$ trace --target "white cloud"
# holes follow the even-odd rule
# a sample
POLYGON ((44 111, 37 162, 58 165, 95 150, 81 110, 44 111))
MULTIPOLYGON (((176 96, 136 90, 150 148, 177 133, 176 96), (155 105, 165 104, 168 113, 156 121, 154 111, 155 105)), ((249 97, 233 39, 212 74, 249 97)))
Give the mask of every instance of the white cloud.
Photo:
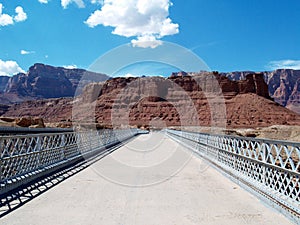
POLYGON ((101 6, 104 2, 104 0, 91 0, 91 3, 94 4, 101 4, 101 6))
POLYGON ((156 47, 162 43, 158 40, 165 36, 177 34, 179 31, 179 25, 171 22, 173 21, 169 17, 169 7, 173 4, 168 0, 126 0, 128 1, 120 0, 104 0, 100 10, 97 10, 91 14, 85 22, 88 26, 93 28, 98 25, 101 25, 114 27, 113 34, 128 37, 136 37, 138 38, 132 41, 132 45, 140 47, 156 47))
POLYGON ((14 24, 14 22, 21 22, 26 20, 27 18, 27 14, 26 14, 21 6, 17 6, 15 9, 16 15, 14 17, 7 14, 2 14, 3 8, 3 6, 0 2, 0 26, 5 26, 14 24))
POLYGON ((3 8, 3 6, 0 2, 0 26, 5 26, 10 25, 14 23, 13 19, 10 15, 6 14, 2 14, 3 8))
POLYGON ((77 69, 78 68, 77 65, 73 65, 75 64, 71 65, 68 65, 62 66, 66 69, 77 69))
MULTIPOLYGON (((80 8, 84 8, 85 6, 84 1, 82 0, 61 0, 61 6, 66 9, 67 8, 69 4, 74 3, 80 8)), ((91 0, 91 3, 94 4, 100 3, 104 1, 102 0, 91 0)), ((49 0, 38 0, 40 3, 45 4, 49 3, 49 0)))
POLYGON ((38 0, 39 2, 43 4, 47 4, 48 2, 48 0, 38 0))
POLYGON ((17 14, 18 15, 14 16, 14 20, 17 22, 25 21, 27 18, 27 14, 26 14, 21 6, 17 6, 15 10, 15 11, 17 14))
POLYGON ((18 62, 12 61, 4 61, 0 59, 0 75, 12 76, 12 75, 22 72, 24 73, 25 71, 16 63, 18 62))
POLYGON ((36 53, 34 51, 30 51, 22 50, 21 49, 20 54, 25 55, 36 53))
POLYGON ((139 47, 146 48, 150 47, 151 48, 155 48, 163 43, 162 42, 162 41, 156 39, 154 36, 150 35, 151 36, 143 36, 137 37, 137 40, 132 40, 131 42, 134 48, 135 47, 139 47))
POLYGON ((272 70, 281 69, 289 69, 300 70, 300 60, 293 60, 287 59, 289 60, 284 60, 272 61, 267 65, 267 69, 268 68, 272 70))
POLYGON ((68 5, 72 3, 76 3, 79 8, 84 8, 85 6, 84 2, 82 1, 84 0, 61 0, 61 4, 63 8, 67 8, 68 5))
POLYGON ((0 26, 5 26, 10 25, 14 23, 13 20, 14 19, 10 16, 6 14, 2 14, 1 16, 0 14, 0 26))

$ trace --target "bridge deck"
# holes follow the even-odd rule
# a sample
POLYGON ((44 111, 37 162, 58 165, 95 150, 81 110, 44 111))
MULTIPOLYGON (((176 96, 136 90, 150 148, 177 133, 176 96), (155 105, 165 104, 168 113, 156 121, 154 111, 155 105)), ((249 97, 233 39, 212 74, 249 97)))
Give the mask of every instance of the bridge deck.
POLYGON ((152 134, 139 136, 119 149, 41 195, 0 219, 0 223, 4 225, 25 224, 35 225, 42 224, 117 224, 203 224, 207 225, 214 224, 262 224, 266 225, 283 224, 292 224, 284 216, 266 206, 254 196, 241 188, 197 157, 192 155, 189 151, 161 133, 150 133, 152 134))

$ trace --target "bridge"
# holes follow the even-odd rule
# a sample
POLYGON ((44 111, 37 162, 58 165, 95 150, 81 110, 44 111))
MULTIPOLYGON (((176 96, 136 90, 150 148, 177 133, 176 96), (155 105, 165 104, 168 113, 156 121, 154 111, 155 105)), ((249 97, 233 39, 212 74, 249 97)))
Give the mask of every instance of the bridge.
POLYGON ((215 135, 175 130, 167 130, 149 133, 136 129, 128 130, 75 131, 34 134, 15 134, 0 137, 1 156, 0 219, 1 224, 161 224, 296 224, 300 224, 300 187, 299 183, 300 167, 300 143, 237 137, 225 135, 215 135))

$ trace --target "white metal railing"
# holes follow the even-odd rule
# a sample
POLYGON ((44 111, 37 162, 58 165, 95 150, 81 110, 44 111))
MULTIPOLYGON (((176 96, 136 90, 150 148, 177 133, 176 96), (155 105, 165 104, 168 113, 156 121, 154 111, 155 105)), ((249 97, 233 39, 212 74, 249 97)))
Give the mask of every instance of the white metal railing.
POLYGON ((92 131, 70 132, 60 133, 38 134, 19 135, 9 136, 0 136, 0 196, 41 176, 45 175, 62 167, 65 167, 74 162, 85 159, 102 151, 107 148, 127 139, 134 136, 139 133, 145 132, 137 129, 127 129, 125 130, 108 130, 92 131))
POLYGON ((218 168, 226 172, 249 187, 254 191, 258 192, 269 200, 288 211, 293 218, 297 218, 298 223, 300 216, 300 143, 294 142, 238 137, 226 135, 212 135, 204 133, 199 133, 175 130, 166 130, 167 134, 188 147, 204 158, 208 160, 218 168))

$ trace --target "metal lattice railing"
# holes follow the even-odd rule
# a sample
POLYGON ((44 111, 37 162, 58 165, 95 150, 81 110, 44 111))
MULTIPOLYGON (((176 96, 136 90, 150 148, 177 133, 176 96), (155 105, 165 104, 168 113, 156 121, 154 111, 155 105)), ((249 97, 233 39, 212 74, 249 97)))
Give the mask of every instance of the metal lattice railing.
POLYGON ((169 135, 187 146, 201 156, 211 162, 219 168, 233 176, 272 201, 282 208, 286 209, 296 217, 300 218, 300 143, 250 138, 239 137, 223 135, 212 135, 201 133, 173 130, 166 130, 169 135))
POLYGON ((136 129, 131 129, 127 130, 105 130, 95 131, 73 132, 60 133, 38 134, 21 135, 13 136, 1 136, 0 139, 0 186, 0 196, 38 177, 46 174, 60 167, 66 166, 71 163, 83 158, 85 159, 94 154, 96 154, 104 149, 120 142, 134 136, 139 133, 143 133, 143 131, 136 129))

